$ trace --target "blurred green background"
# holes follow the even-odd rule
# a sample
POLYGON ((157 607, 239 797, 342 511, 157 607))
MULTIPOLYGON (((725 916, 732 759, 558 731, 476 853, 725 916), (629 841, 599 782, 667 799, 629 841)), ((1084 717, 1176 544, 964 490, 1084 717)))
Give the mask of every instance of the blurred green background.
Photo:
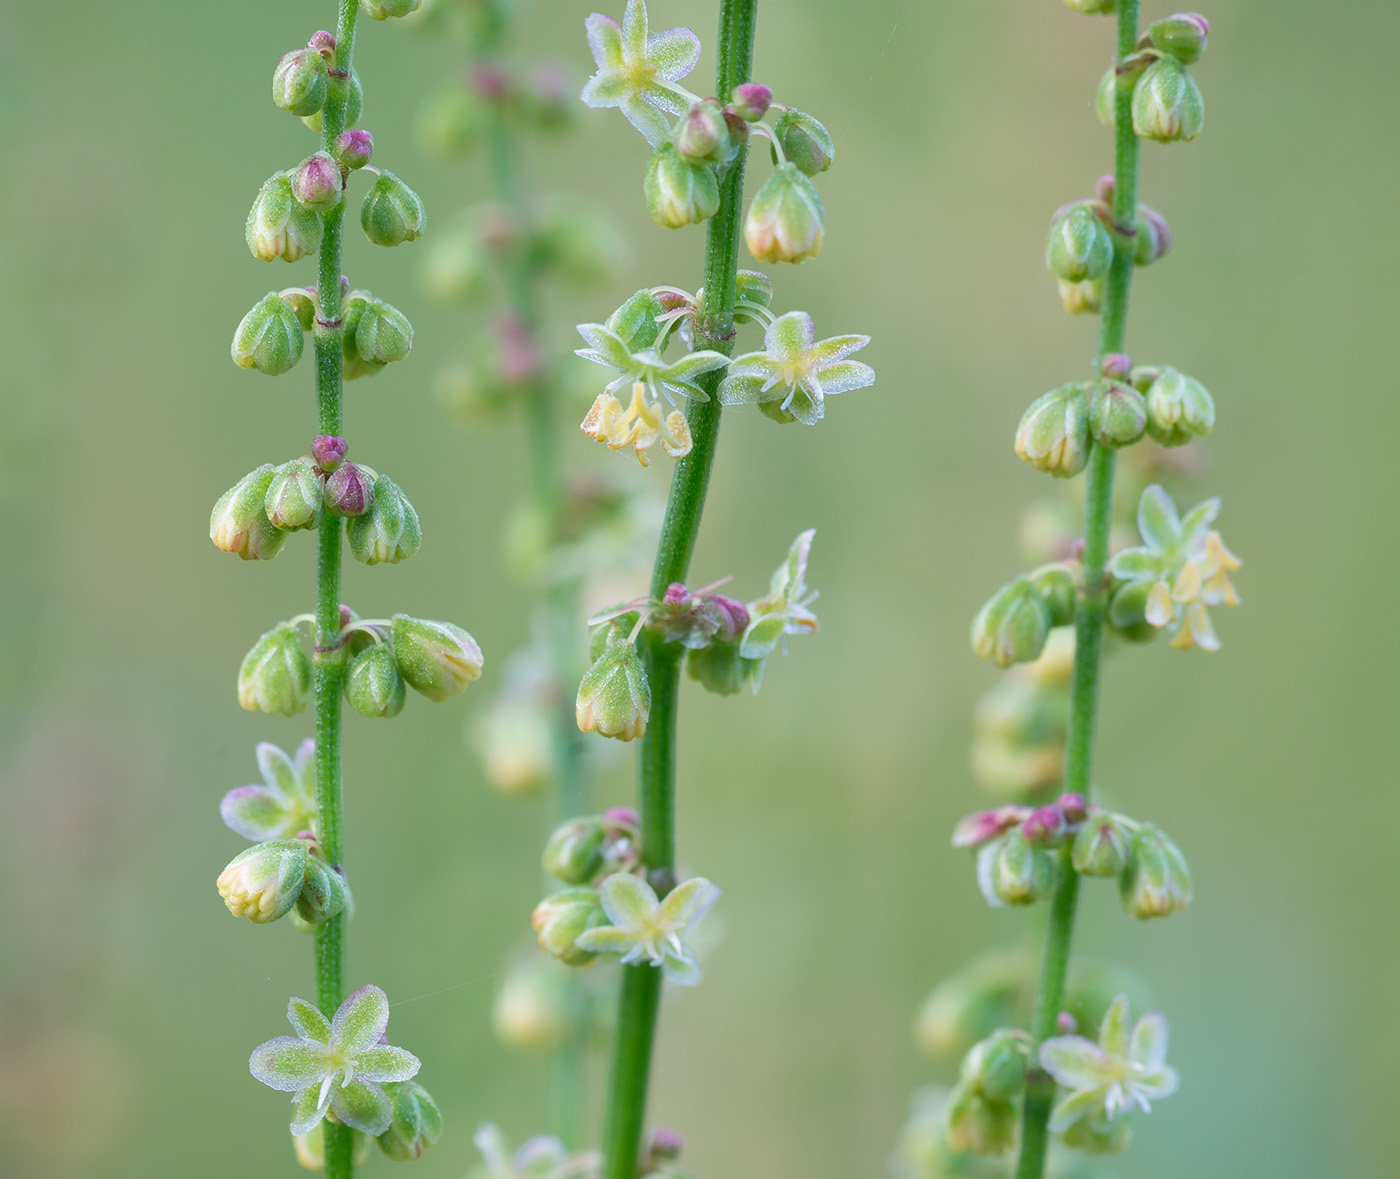
MULTIPOLYGON (((310 364, 275 382, 233 368, 227 342, 246 306, 292 272, 259 268, 239 240, 246 208, 263 177, 305 155, 311 137, 266 100, 272 64, 333 16, 330 1, 109 4, 0 3, 4 176, 0 226, 0 601, 0 1171, 17 1179, 293 1173, 283 1101, 248 1077, 247 1051, 282 1028, 286 996, 312 992, 309 942, 286 924, 263 930, 226 916, 212 879, 242 844, 217 818, 221 793, 253 779, 256 740, 294 746, 310 723, 241 713, 232 686, 242 652, 268 624, 310 607, 312 545, 296 543, 267 567, 222 557, 204 539, 208 506, 245 469, 306 450, 313 423, 310 364)), ((756 75, 831 127, 840 159, 823 181, 829 240, 820 262, 776 274, 779 306, 809 309, 821 334, 870 331, 879 385, 838 399, 818 429, 778 429, 754 412, 728 416, 693 580, 732 574, 754 593, 800 529, 813 525, 822 632, 773 665, 758 699, 685 694, 680 793, 681 858, 722 885, 724 935, 700 988, 667 1006, 653 1114, 688 1135, 687 1161, 699 1176, 879 1176, 914 1086, 949 1076, 914 1049, 910 1025, 926 990, 979 950, 1020 938, 1026 916, 987 910, 948 831, 983 799, 966 771, 973 702, 997 677, 968 653, 967 622, 985 596, 1018 569, 1017 520, 1048 483, 1011 456, 1011 429, 1031 396, 1088 372, 1097 321, 1064 316, 1040 256, 1049 211, 1089 190, 1111 153, 1089 103, 1110 52, 1111 26, 1046 0, 1002 5, 770 0, 761 4, 756 75)), ((1220 494, 1246 607, 1220 618, 1223 653, 1179 655, 1160 644, 1116 657, 1107 672, 1097 776, 1131 812, 1158 819, 1192 858, 1198 899, 1187 915, 1145 926, 1123 919, 1109 888, 1089 890, 1077 946, 1140 970, 1171 1019, 1182 1092, 1146 1119, 1114 1173, 1125 1177, 1391 1175, 1400 1146, 1392 1099, 1397 1042, 1395 680, 1395 321, 1395 3, 1219 0, 1202 64, 1208 130, 1192 147, 1145 146, 1143 197, 1171 218, 1176 250, 1135 284, 1129 351, 1199 375, 1220 406, 1198 492, 1220 494)), ((371 617, 397 609, 464 622, 488 651, 488 676, 460 702, 412 705, 393 726, 348 721, 348 846, 358 903, 348 973, 411 1002, 394 1011, 391 1038, 418 1051, 449 1128, 417 1173, 460 1177, 472 1162, 471 1129, 492 1118, 516 1141, 542 1128, 544 1066, 499 1047, 488 1026, 495 979, 535 903, 541 807, 491 793, 462 734, 528 626, 529 600, 501 558, 504 523, 524 488, 523 432, 445 429, 429 375, 485 318, 431 304, 419 286, 416 248, 376 252, 352 232, 347 271, 412 316, 418 343, 410 363, 348 389, 348 429, 359 453, 409 488, 427 535, 419 558, 395 569, 348 568, 346 598, 371 617)), ((657 231, 639 197, 644 145, 615 113, 581 112, 576 133, 531 157, 536 182, 610 205, 634 242, 634 261, 601 292, 557 305, 561 349, 576 319, 597 319, 642 283, 698 284, 700 234, 657 231)), ((425 92, 462 66, 457 51, 407 27, 366 23, 357 55, 377 157, 415 185, 438 220, 487 189, 475 166, 426 160, 410 130, 425 92)), ((536 0, 518 49, 563 56, 587 73, 583 2, 536 0)), ((689 22, 712 44, 715 4, 655 0, 654 28, 689 22)), ((626 464, 571 433, 587 399, 561 413, 569 462, 626 464)), ((600 802, 629 800, 629 758, 603 776, 600 802)))

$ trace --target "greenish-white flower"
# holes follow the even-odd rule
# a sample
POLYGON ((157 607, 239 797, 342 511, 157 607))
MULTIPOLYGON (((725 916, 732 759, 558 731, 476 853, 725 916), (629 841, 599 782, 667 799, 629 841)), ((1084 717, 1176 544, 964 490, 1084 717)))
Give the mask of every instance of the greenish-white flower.
POLYGON ((475 1132, 474 1141, 482 1157, 484 1166, 471 1172, 469 1179, 565 1179, 597 1175, 601 1160, 596 1151, 580 1151, 571 1155, 560 1138, 548 1135, 538 1135, 529 1139, 512 1153, 499 1127, 492 1123, 485 1123, 475 1132))
POLYGON ((815 529, 807 529, 796 538, 785 561, 772 575, 769 595, 747 604, 750 621, 740 641, 740 653, 743 658, 757 660, 759 664, 752 673, 755 693, 760 686, 766 661, 781 643, 786 651, 786 636, 816 633, 819 621, 810 608, 819 593, 806 587, 805 576, 815 529))
POLYGON ((228 792, 221 802, 220 810, 224 823, 237 833, 254 842, 293 838, 302 830, 315 830, 315 789, 314 740, 306 739, 292 757, 277 746, 266 742, 257 745, 256 756, 264 784, 242 786, 228 792))
POLYGON ((598 70, 586 83, 581 96, 584 103, 593 108, 617 107, 654 147, 660 147, 670 136, 670 125, 662 113, 683 114, 696 98, 674 84, 689 74, 698 62, 702 45, 694 32, 682 26, 649 35, 647 13, 643 0, 629 0, 620 26, 614 18, 595 13, 585 21, 588 39, 598 70))
POLYGON ((811 426, 824 416, 824 397, 874 384, 875 372, 869 365, 845 359, 871 342, 866 335, 846 335, 816 341, 813 320, 805 312, 795 311, 776 318, 765 331, 765 350, 734 358, 718 390, 722 405, 777 403, 778 412, 811 426))
POLYGON ((577 937, 576 946, 591 953, 618 953, 624 965, 645 962, 660 968, 669 980, 683 986, 699 983, 702 971, 680 936, 701 920, 721 894, 717 886, 700 876, 681 883, 662 900, 644 880, 628 873, 616 873, 605 880, 599 889, 601 906, 611 924, 589 929, 577 937))

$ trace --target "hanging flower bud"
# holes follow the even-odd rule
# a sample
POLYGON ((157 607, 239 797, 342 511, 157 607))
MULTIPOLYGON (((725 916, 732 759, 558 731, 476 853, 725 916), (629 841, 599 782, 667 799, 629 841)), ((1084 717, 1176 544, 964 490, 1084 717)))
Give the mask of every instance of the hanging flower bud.
POLYGON ((295 903, 295 915, 310 926, 319 925, 334 917, 346 909, 349 899, 349 890, 344 878, 334 867, 326 863, 316 847, 311 847, 307 858, 305 878, 299 895, 295 903))
POLYGON ((1134 88, 1132 100, 1133 127, 1136 135, 1161 142, 1192 141, 1200 134, 1203 123, 1203 101, 1199 88, 1180 61, 1170 55, 1157 60, 1146 69, 1134 88))
POLYGON ((1052 563, 1037 568, 1028 575, 1031 586, 1043 599, 1049 609, 1053 626, 1067 626, 1074 621, 1079 589, 1079 578, 1074 567, 1064 563, 1052 563))
POLYGON ((342 464, 348 451, 348 444, 344 438, 331 435, 318 435, 313 439, 312 457, 320 471, 326 474, 331 474, 342 464))
POLYGON ((774 126, 774 134, 786 158, 809 177, 827 171, 834 160, 834 143, 826 127, 811 115, 790 106, 777 120, 774 126))
POLYGON ((716 642, 704 648, 693 649, 688 652, 686 664, 690 677, 700 683, 707 691, 725 696, 738 694, 746 684, 752 681, 754 673, 761 661, 742 657, 739 643, 716 642))
POLYGON ((545 872, 569 884, 577 885, 589 883, 602 869, 604 864, 603 847, 606 840, 606 832, 602 822, 596 815, 570 819, 556 828, 545 847, 541 863, 545 872))
POLYGON ((1197 13, 1179 13, 1150 23, 1146 34, 1152 45, 1175 58, 1184 65, 1192 64, 1201 58, 1206 48, 1209 30, 1209 24, 1205 17, 1197 13))
POLYGON ((398 715, 403 709, 406 697, 405 683, 399 672, 392 653, 384 643, 373 643, 352 659, 344 686, 344 695, 351 707, 362 716, 373 718, 390 718, 398 715))
POLYGON ((271 464, 264 464, 242 478, 217 501, 211 513, 210 524, 210 539, 223 552, 237 553, 243 560, 270 559, 276 556, 285 543, 287 534, 270 521, 264 509, 264 502, 275 471, 271 464))
POLYGON ((442 1117, 438 1107, 426 1089, 413 1080, 385 1083, 382 1087, 389 1099, 392 1111, 389 1129, 376 1137, 376 1142, 386 1156, 395 1161, 412 1161, 419 1158, 438 1141, 442 1132, 442 1117))
POLYGON ((746 122, 756 122, 762 119, 771 105, 773 97, 773 91, 764 84, 748 82, 735 87, 730 95, 730 109, 746 122))
POLYGON ((284 464, 275 470, 267 489, 264 501, 264 508, 271 523, 279 529, 293 530, 316 527, 321 519, 323 489, 315 466, 307 456, 284 464))
POLYGON ((1058 806, 1050 805, 1037 808, 1021 823, 1021 831, 1028 843, 1035 847, 1044 848, 1054 848, 1063 844, 1067 829, 1065 817, 1058 806))
POLYGON ((508 1047, 534 1052, 549 1052, 558 1049, 571 1022, 571 1007, 567 974, 554 959, 531 951, 510 966, 497 993, 492 1012, 492 1024, 497 1037, 508 1047))
POLYGON ((815 188, 807 177, 794 163, 789 162, 778 166, 751 201, 745 222, 745 241, 752 255, 759 261, 797 263, 820 255, 824 241, 824 208, 815 188))
POLYGON ((326 480, 323 491, 324 508, 332 515, 345 518, 355 518, 368 511, 373 502, 373 483, 377 476, 371 469, 354 463, 344 462, 326 480))
POLYGON ((359 170, 371 161, 373 150, 373 136, 369 131, 361 129, 353 129, 342 132, 335 141, 332 149, 335 160, 343 167, 350 170, 359 170))
POLYGON ((718 186, 714 169, 710 164, 691 162, 681 156, 672 144, 664 144, 654 152, 648 163, 644 179, 644 194, 651 217, 660 227, 673 229, 700 222, 714 215, 719 206, 718 186))
POLYGON ((982 1155, 1002 1155, 1016 1143, 1020 1109, 1012 1103, 987 1099, 972 1085, 958 1083, 951 1091, 946 1112, 945 1130, 948 1144, 955 1152, 982 1155))
MULTIPOLYGON (((756 305, 765 308, 770 308, 773 300, 774 290, 771 279, 762 272, 744 269, 738 269, 736 276, 736 290, 737 300, 756 305)), ((736 322, 748 322, 753 318, 736 311, 736 322)))
POLYGON ((585 931, 607 923, 597 890, 585 887, 570 887, 555 893, 541 901, 533 911, 531 922, 537 934, 540 947, 569 966, 580 966, 592 961, 595 955, 576 946, 574 941, 585 931))
POLYGON ((357 319, 354 334, 355 350, 364 362, 378 367, 405 359, 411 350, 413 341, 413 328, 406 316, 392 305, 377 299, 367 299, 357 319))
POLYGON ((1210 433, 1215 423, 1215 405, 1209 393, 1201 383, 1169 366, 1162 366, 1146 393, 1147 431, 1154 440, 1165 446, 1179 446, 1210 433))
POLYGON ((309 47, 286 54, 280 61, 274 72, 272 94, 274 103, 278 108, 300 116, 310 115, 322 109, 325 103, 329 88, 326 60, 317 49, 309 47))
POLYGON ((1148 603, 1152 600, 1155 583, 1145 580, 1121 583, 1114 592, 1109 603, 1107 622, 1121 637, 1133 642, 1145 642, 1155 637, 1160 630, 1147 620, 1148 603))
POLYGON ((348 541, 352 555, 364 564, 398 563, 415 555, 421 543, 421 531, 416 511, 396 483, 384 475, 378 475, 373 484, 372 504, 369 511, 353 519, 348 526, 348 541))
POLYGON ((418 239, 425 231, 426 217, 423 203, 416 193, 391 172, 383 171, 366 194, 361 207, 360 221, 365 235, 372 243, 387 247, 418 239))
POLYGON ((685 163, 722 163, 731 151, 731 136, 720 104, 714 99, 707 99, 691 106, 677 124, 672 139, 677 156, 685 163))
POLYGON ((360 0, 360 6, 365 13, 375 20, 382 20, 405 17, 417 11, 421 6, 423 0, 360 0))
MULTIPOLYGON (((345 127, 352 127, 357 123, 362 113, 363 99, 363 89, 357 72, 352 68, 349 79, 345 112, 345 127)), ((303 117, 302 122, 310 129, 319 134, 322 129, 322 117, 323 110, 303 117)))
POLYGON ((1064 309, 1071 314, 1096 314, 1101 310, 1106 280, 1099 278, 1076 283, 1058 280, 1058 290, 1064 309))
POLYGON ((1024 1091, 1027 1071, 1030 1065, 1030 1040, 1028 1035, 1019 1029, 999 1028, 989 1036, 975 1044, 964 1057, 959 1069, 959 1082, 973 1088, 984 1097, 996 1102, 1010 1102, 1019 1098, 1024 1091))
POLYGON ((307 47, 315 50, 321 54, 328 64, 334 61, 336 50, 336 40, 334 34, 326 30, 317 30, 308 40, 307 47))
POLYGON ((1069 478, 1083 470, 1088 461, 1089 443, 1088 405, 1083 387, 1077 384, 1067 384, 1038 397, 1026 410, 1017 428, 1014 445, 1016 455, 1037 469, 1060 478, 1069 478))
POLYGON ((1172 247, 1172 234, 1168 223, 1161 213, 1149 206, 1139 204, 1136 225, 1135 261, 1136 266, 1147 266, 1164 256, 1172 247))
POLYGON ((1088 417, 1090 433, 1098 443, 1112 448, 1129 445, 1139 440, 1147 428, 1147 407, 1142 395, 1129 385, 1117 381, 1101 380, 1090 385, 1088 397, 1088 417))
POLYGON ((340 166, 328 152, 320 151, 305 159, 291 174, 292 197, 303 207, 320 212, 325 212, 335 208, 342 200, 344 189, 344 178, 340 166))
POLYGON ((246 710, 290 716, 300 713, 309 704, 312 680, 311 664, 295 626, 284 621, 262 636, 243 659, 238 676, 238 697, 240 706, 246 710))
POLYGON ((436 702, 461 694, 471 682, 480 677, 483 666, 482 651, 468 632, 448 622, 418 619, 402 614, 392 616, 393 632, 393 653, 400 673, 408 684, 425 697, 436 702))
POLYGON ((252 368, 267 375, 280 375, 290 370, 301 358, 304 347, 304 332, 295 312, 274 292, 270 292, 244 316, 235 333, 231 348, 232 359, 241 368, 252 368))
POLYGON ((649 348, 655 343, 659 333, 658 317, 664 314, 664 309, 656 297, 648 289, 641 289, 631 296, 608 317, 605 326, 622 340, 630 352, 637 353, 649 348))
POLYGON ((307 841, 300 839, 270 841, 253 845, 234 858, 217 878, 217 888, 231 914, 261 924, 277 920, 292 910, 302 891, 309 856, 307 841))
POLYGON ((982 607, 972 623, 972 647, 979 657, 992 659, 999 667, 1005 668, 1017 663, 1032 662, 1041 654, 1053 622, 1051 610, 1045 599, 1035 590, 1027 578, 1022 577, 1004 586, 982 607))
POLYGON ((292 262, 319 249, 323 226, 319 216, 297 204, 293 196, 291 182, 287 173, 278 172, 264 182, 250 210, 245 227, 245 240, 252 255, 267 262, 277 258, 292 262))
POLYGON ((1080 282, 1101 277, 1108 272, 1114 253, 1113 242, 1109 232, 1088 202, 1078 202, 1057 213, 1050 228, 1046 250, 1047 267, 1059 278, 1067 282, 1080 282))
POLYGON ((1071 849, 1072 864, 1076 872, 1086 876, 1107 877, 1120 875, 1128 863, 1132 836, 1117 815, 1100 811, 1088 816, 1074 839, 1071 849))
POLYGON ((1189 867, 1179 849, 1163 832, 1149 824, 1144 824, 1133 836, 1129 861, 1119 880, 1120 899, 1126 914, 1143 919, 1166 915, 1187 907, 1193 896, 1193 883, 1189 867))
POLYGON ((316 303, 312 292, 304 288, 300 290, 289 290, 280 292, 279 296, 293 312, 304 332, 312 331, 315 325, 316 303))
POLYGON ((635 645, 629 640, 613 642, 593 663, 582 678, 576 700, 576 719, 579 730, 586 733, 594 732, 626 742, 645 735, 651 703, 651 688, 635 645))
POLYGON ((1026 905, 1047 898, 1052 891, 1054 879, 1054 865, 1047 852, 1031 844, 1019 828, 1012 828, 997 843, 988 846, 996 849, 991 868, 991 888, 996 897, 1005 905, 1026 905))

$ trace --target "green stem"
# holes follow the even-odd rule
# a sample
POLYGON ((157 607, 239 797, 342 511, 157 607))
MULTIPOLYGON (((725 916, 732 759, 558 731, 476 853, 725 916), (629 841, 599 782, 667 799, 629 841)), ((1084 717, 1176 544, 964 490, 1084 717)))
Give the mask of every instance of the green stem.
MULTIPOLYGON (((1064 790, 1088 796, 1090 792, 1103 637, 1109 585, 1107 574, 1116 454, 1111 448, 1093 445, 1087 469, 1083 569, 1084 588, 1075 615, 1075 655, 1070 688, 1064 790)), ((1048 1140, 1047 1124, 1055 1089, 1053 1079, 1037 1064, 1039 1045, 1057 1033, 1057 1022, 1062 1006, 1080 883, 1065 850, 1060 856, 1056 886, 1052 895, 1041 981, 1032 1023, 1033 1055, 1023 1106, 1021 1144, 1015 1179, 1042 1179, 1048 1140)), ((1115 93, 1114 256, 1105 286, 1098 358, 1124 351, 1130 290, 1134 265, 1139 143, 1131 122, 1131 88, 1120 86, 1115 93)), ((1118 0, 1117 61, 1133 54, 1137 39, 1139 0, 1118 0)))
MULTIPOLYGON (((624 967, 604 1130, 604 1179, 636 1179, 645 1121, 650 1069, 662 980, 659 969, 643 965, 624 967)), ((662 896, 675 884, 675 770, 681 649, 644 636, 642 652, 652 691, 651 713, 639 757, 639 798, 643 853, 652 884, 662 896)), ((670 583, 685 581, 697 538, 718 439, 721 407, 715 395, 721 373, 712 373, 701 381, 709 400, 690 399, 686 412, 694 446, 676 465, 651 582, 652 596, 660 597, 670 583)), ((747 147, 742 148, 720 185, 720 208, 708 224, 704 276, 704 298, 695 324, 695 346, 733 354, 737 263, 747 147)), ((716 94, 724 97, 750 76, 758 0, 721 0, 716 94)))
MULTIPOLYGON (((319 530, 315 653, 313 664, 316 719, 316 800, 321 841, 329 863, 343 866, 342 816, 341 700, 345 655, 340 636, 341 520, 326 514, 319 530)), ((315 333, 318 433, 337 436, 343 433, 342 396, 343 328, 341 314, 342 237, 345 201, 324 215, 322 243, 318 258, 318 314, 315 333)), ((335 74, 322 115, 322 141, 328 151, 344 128, 359 0, 339 0, 335 74)), ((344 998, 344 914, 317 926, 315 952, 318 1004, 327 1015, 333 1014, 344 998)), ((325 1122, 325 1179, 351 1179, 353 1171, 352 1144, 348 1126, 325 1122)))

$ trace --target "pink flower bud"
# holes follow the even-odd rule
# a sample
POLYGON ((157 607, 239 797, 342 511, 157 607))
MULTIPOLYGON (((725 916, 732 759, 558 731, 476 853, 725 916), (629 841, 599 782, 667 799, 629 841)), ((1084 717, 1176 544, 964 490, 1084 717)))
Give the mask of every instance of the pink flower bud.
POLYGON ((342 198, 344 182, 340 166, 327 152, 317 152, 302 162, 292 173, 292 192, 297 202, 307 208, 319 211, 329 210, 337 206, 342 198))
POLYGON ((373 136, 369 131, 362 129, 353 129, 343 132, 336 140, 334 146, 334 156, 341 165, 352 170, 361 168, 370 161, 373 150, 373 136))
POLYGON ((468 83, 470 89, 483 98, 494 101, 500 101, 506 97, 510 88, 510 79, 506 68, 499 62, 484 61, 475 65, 469 74, 468 83))
POLYGON ((1130 357, 1121 353, 1108 353, 1102 358, 1100 366, 1102 376, 1110 380, 1125 380, 1132 369, 1132 361, 1130 357))
POLYGON ((348 451, 348 444, 342 436, 318 435, 313 439, 312 455, 318 467, 327 474, 334 472, 343 462, 348 451))
POLYGON ((1056 803, 1066 822, 1071 824, 1081 822, 1087 816, 1088 810, 1087 803, 1083 795, 1078 793, 1064 793, 1058 799, 1056 803))
POLYGON ((683 610, 690 604, 691 596, 685 585, 679 582, 674 582, 668 586, 663 596, 663 603, 667 606, 679 610, 683 610))
POLYGON ((325 507, 332 515, 353 518, 361 515, 368 510, 372 502, 371 482, 356 464, 347 462, 338 467, 328 478, 325 487, 325 507))
POLYGON ((735 87, 731 94, 731 104, 736 113, 746 121, 754 122, 763 118, 772 103, 773 93, 770 88, 763 84, 748 82, 735 87))
POLYGON ((1028 843, 1041 847, 1056 847, 1064 838, 1066 825, 1063 814, 1057 806, 1052 805, 1036 808, 1022 825, 1022 831, 1028 843))
POLYGON ((336 50, 336 39, 330 31, 320 30, 313 34, 307 44, 308 48, 317 50, 329 63, 333 63, 336 50))

